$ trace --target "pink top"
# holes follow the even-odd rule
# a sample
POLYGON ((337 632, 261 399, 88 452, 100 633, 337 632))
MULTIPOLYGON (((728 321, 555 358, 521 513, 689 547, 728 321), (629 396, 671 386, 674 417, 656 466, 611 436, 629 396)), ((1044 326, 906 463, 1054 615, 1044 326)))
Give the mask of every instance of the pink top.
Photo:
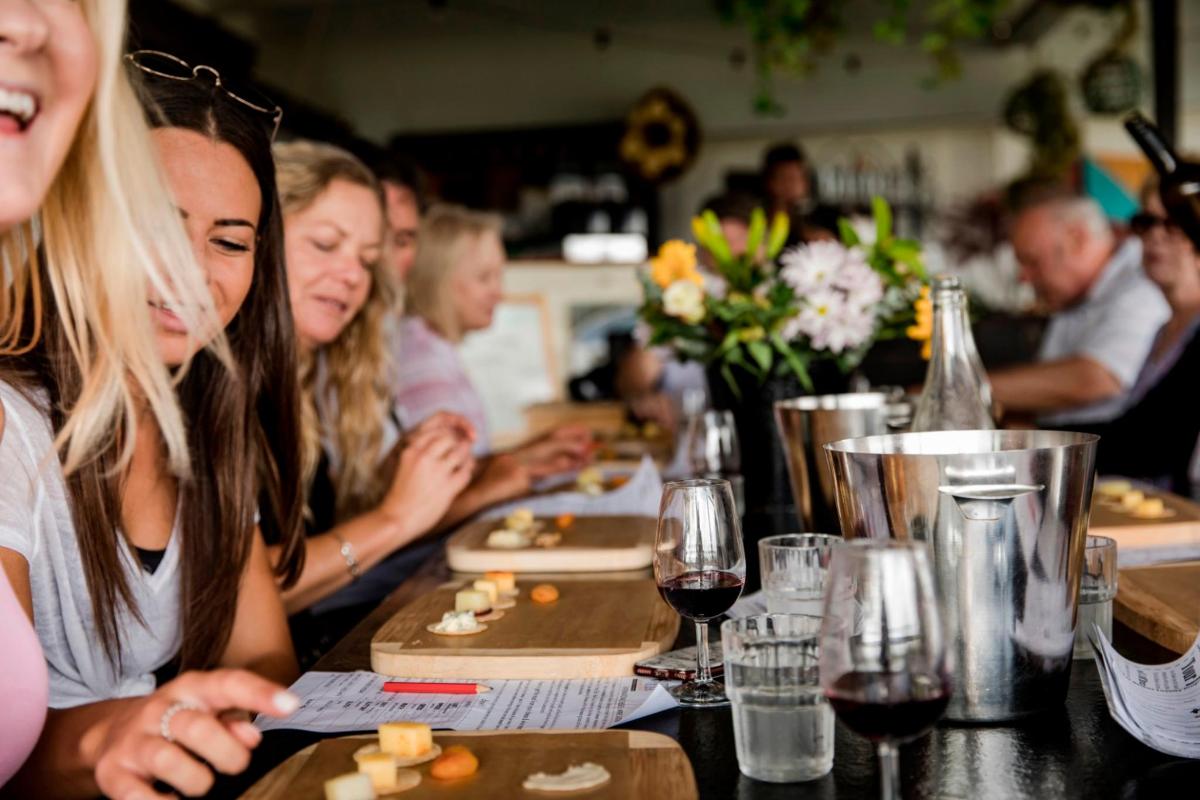
POLYGON ((25 761, 38 739, 46 716, 48 700, 48 680, 46 664, 38 638, 25 612, 15 595, 4 572, 0 569, 0 672, 0 708, 4 719, 0 736, 0 786, 4 785, 25 761))
POLYGON ((491 450, 483 402, 466 373, 462 360, 455 345, 437 333, 421 317, 403 316, 391 344, 395 375, 394 396, 401 423, 409 429, 439 411, 450 411, 464 416, 476 429, 477 437, 474 450, 476 455, 486 454, 491 450))

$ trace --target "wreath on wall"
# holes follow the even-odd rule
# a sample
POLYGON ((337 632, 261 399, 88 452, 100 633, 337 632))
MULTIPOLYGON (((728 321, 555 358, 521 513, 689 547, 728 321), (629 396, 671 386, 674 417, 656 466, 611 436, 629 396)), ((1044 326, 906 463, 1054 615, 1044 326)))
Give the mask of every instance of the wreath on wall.
POLYGON ((700 130, 696 116, 688 104, 674 91, 661 87, 650 90, 638 100, 627 115, 625 130, 619 145, 620 158, 640 177, 650 183, 661 183, 676 178, 688 169, 694 161, 700 145, 700 130))

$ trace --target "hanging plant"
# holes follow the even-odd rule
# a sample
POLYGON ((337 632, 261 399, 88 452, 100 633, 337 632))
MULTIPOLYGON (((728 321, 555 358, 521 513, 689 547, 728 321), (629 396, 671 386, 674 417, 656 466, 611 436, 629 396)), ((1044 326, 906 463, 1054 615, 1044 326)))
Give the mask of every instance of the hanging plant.
POLYGON ((1061 178, 1076 161, 1080 152, 1080 137, 1078 128, 1069 111, 1066 85, 1060 74, 1051 70, 1039 70, 1011 94, 1004 109, 1004 121, 1009 129, 1031 139, 1033 154, 1027 177, 1051 180, 1061 178))
MULTIPOLYGON (((728 24, 744 25, 749 32, 754 49, 758 82, 754 103, 755 111, 762 114, 779 114, 784 110, 774 97, 773 75, 778 71, 804 75, 816 70, 820 57, 832 49, 844 32, 843 12, 847 4, 841 0, 715 0, 718 14, 728 24)), ((872 31, 877 40, 905 46, 914 30, 920 29, 918 45, 932 60, 936 72, 927 84, 955 78, 961 74, 961 62, 957 47, 963 41, 976 40, 988 35, 1007 0, 939 0, 922 4, 925 13, 915 14, 912 0, 874 0, 875 10, 872 31)))
POLYGON ((1124 2, 1118 6, 1125 16, 1112 40, 1104 51, 1086 67, 1080 79, 1080 86, 1087 108, 1095 114, 1122 114, 1137 107, 1140 100, 1143 82, 1141 66, 1126 51, 1138 31, 1139 23, 1136 5, 1130 2, 1124 2))

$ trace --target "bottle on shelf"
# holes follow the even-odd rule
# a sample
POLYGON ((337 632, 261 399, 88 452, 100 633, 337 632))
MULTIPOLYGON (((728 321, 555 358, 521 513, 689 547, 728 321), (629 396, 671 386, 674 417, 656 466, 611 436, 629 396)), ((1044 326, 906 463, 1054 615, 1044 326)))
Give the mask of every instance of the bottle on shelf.
POLYGON ((1125 118, 1125 127, 1150 161, 1159 176, 1160 182, 1160 197, 1172 221, 1189 237, 1196 248, 1200 249, 1200 164, 1179 158, 1156 125, 1137 111, 1125 118))
POLYGON ((957 277, 940 275, 934 278, 931 294, 933 306, 932 356, 927 371, 924 387, 914 410, 911 431, 963 430, 994 430, 991 388, 975 345, 968 318, 968 302, 966 293, 957 277))

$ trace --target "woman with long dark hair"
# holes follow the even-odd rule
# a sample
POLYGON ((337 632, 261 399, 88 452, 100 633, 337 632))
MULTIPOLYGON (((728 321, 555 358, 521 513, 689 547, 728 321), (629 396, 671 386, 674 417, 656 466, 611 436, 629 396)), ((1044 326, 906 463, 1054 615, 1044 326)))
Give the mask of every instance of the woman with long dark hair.
MULTIPOLYGON (((210 69, 186 79, 141 57, 135 62, 147 72, 145 94, 155 148, 207 282, 212 302, 202 315, 220 323, 198 333, 183 321, 200 315, 149 291, 156 346, 168 367, 182 368, 176 391, 186 424, 190 474, 176 477, 157 420, 141 402, 132 425, 119 425, 111 444, 69 474, 62 468, 53 443, 84 380, 52 298, 26 314, 27 325, 40 325, 43 334, 31 351, 0 363, 0 392, 7 428, 0 450, 5 485, 0 488, 0 553, 21 556, 27 567, 13 584, 32 616, 50 668, 50 710, 43 736, 14 784, 22 789, 65 796, 150 794, 156 778, 189 795, 208 791, 213 771, 240 772, 259 737, 247 721, 217 715, 223 708, 250 707, 262 687, 229 670, 187 673, 155 690, 157 684, 175 671, 241 667, 286 684, 297 672, 276 580, 293 581, 301 568, 298 398, 294 346, 282 252, 282 232, 269 139, 278 117, 223 88, 210 69), (257 521, 282 545, 273 570, 257 521), (229 363, 206 348, 224 329, 229 363)), ((285 713, 296 700, 284 694, 273 705, 285 713)))

